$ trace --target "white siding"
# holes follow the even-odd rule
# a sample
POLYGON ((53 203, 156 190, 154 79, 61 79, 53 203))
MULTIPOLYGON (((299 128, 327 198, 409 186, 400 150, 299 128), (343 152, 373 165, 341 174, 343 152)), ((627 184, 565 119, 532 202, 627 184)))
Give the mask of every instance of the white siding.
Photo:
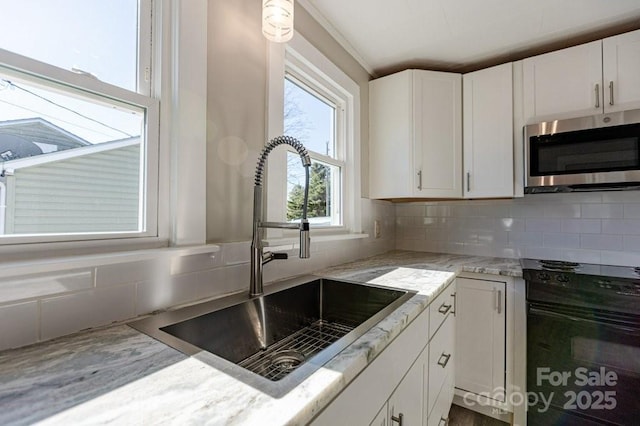
POLYGON ((124 231, 137 231, 139 227, 140 145, 128 146, 19 169, 7 180, 10 197, 7 209, 6 234, 59 233, 124 231))

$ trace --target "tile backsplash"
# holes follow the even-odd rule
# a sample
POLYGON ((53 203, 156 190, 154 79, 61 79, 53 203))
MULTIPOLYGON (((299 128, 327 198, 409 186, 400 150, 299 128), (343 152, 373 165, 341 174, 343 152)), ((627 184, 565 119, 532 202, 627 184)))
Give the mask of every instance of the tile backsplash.
POLYGON ((619 191, 558 194, 531 194, 519 199, 450 201, 396 204, 396 249, 517 258, 523 257, 555 259, 616 265, 640 266, 640 191, 619 191))
MULTIPOLYGON (((22 346, 72 333, 84 329, 126 320, 155 311, 236 292, 248 290, 250 242, 220 243, 220 252, 167 256, 160 252, 157 259, 132 261, 123 256, 122 261, 114 264, 70 268, 44 273, 0 277, 0 350, 22 346)), ((363 230, 370 237, 364 238, 312 242, 310 259, 298 259, 297 250, 284 248, 290 255, 288 260, 273 262, 265 267, 265 283, 326 268, 333 265, 385 252, 395 247, 395 208, 390 202, 361 200, 363 230), (373 220, 379 220, 382 228, 381 238, 373 238, 373 220)))

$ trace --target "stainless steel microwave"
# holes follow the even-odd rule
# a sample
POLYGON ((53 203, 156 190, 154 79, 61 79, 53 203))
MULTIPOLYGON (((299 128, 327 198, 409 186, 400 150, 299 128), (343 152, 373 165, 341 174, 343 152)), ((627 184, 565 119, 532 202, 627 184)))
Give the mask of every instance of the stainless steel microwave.
POLYGON ((640 189, 640 110, 625 111, 580 118, 551 121, 525 126, 525 153, 526 193, 604 190, 640 189))

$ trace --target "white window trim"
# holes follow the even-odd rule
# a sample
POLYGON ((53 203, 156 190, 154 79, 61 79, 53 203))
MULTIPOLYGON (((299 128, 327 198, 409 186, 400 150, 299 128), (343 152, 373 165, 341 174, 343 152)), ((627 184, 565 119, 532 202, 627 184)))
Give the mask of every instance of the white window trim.
MULTIPOLYGON (((153 97, 151 108, 159 108, 159 122, 148 124, 149 137, 157 141, 155 149, 148 149, 149 179, 155 180, 155 189, 147 191, 148 202, 156 211, 147 215, 148 235, 115 234, 99 235, 80 240, 71 235, 68 240, 57 238, 50 242, 41 236, 11 244, 0 244, 0 254, 12 260, 46 259, 55 254, 75 255, 177 246, 189 246, 206 244, 206 128, 207 0, 191 0, 187 2, 176 0, 155 1, 141 0, 141 7, 153 7, 152 20, 147 23, 154 31, 153 46, 141 47, 139 64, 153 64, 150 81, 146 82, 146 76, 140 77, 139 82, 143 95, 147 90, 153 97), (162 105, 158 100, 162 92, 162 105)), ((19 57, 12 65, 17 69, 35 74, 31 68, 21 69, 21 61, 34 62, 53 69, 46 70, 47 79, 74 86, 80 86, 97 93, 104 93, 104 84, 119 98, 132 94, 127 90, 8 52, 19 57)), ((134 104, 146 96, 134 94, 134 104)))
MULTIPOLYGON (((289 44, 268 43, 268 74, 267 97, 267 140, 283 134, 284 86, 285 71, 288 66, 301 71, 306 74, 305 70, 322 78, 322 84, 331 83, 331 90, 340 94, 343 99, 346 117, 352 117, 344 123, 336 123, 336 131, 344 132, 344 160, 345 166, 342 172, 342 216, 343 226, 312 229, 312 235, 320 236, 361 233, 360 148, 360 87, 339 68, 303 37, 296 32, 289 44)), ((287 195, 286 184, 286 149, 278 148, 271 153, 268 161, 266 209, 268 220, 284 221, 287 195)), ((270 229, 267 235, 270 241, 289 237, 291 232, 270 229)))

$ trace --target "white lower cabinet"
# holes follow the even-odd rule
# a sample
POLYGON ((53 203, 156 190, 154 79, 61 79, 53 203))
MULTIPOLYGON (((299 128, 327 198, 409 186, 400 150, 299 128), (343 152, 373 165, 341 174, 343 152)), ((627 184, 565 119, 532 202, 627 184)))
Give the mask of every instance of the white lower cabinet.
POLYGON ((459 366, 456 372, 456 386, 461 389, 478 394, 487 393, 493 398, 501 402, 505 401, 504 389, 506 388, 505 377, 506 368, 505 347, 506 316, 505 311, 506 283, 502 281, 494 281, 459 278, 457 295, 458 309, 458 319, 457 346, 459 357, 459 366))
POLYGON ((437 426, 441 418, 446 421, 453 396, 454 374, 455 323, 453 300, 454 300, 455 282, 450 285, 383 351, 312 421, 311 425, 342 425, 415 426, 430 425, 438 417, 437 426), (430 317, 436 321, 436 326, 430 328, 430 317), (447 312, 430 315, 433 309, 447 312))
POLYGON ((524 364, 524 353, 520 353, 525 342, 520 334, 524 335, 523 321, 515 313, 520 310, 525 311, 523 290, 516 291, 516 280, 510 277, 485 274, 465 273, 457 278, 456 307, 456 342, 455 403, 470 409, 509 422, 513 420, 517 425, 525 409, 524 404, 517 403, 522 397, 525 388, 524 377, 517 369, 524 364))

